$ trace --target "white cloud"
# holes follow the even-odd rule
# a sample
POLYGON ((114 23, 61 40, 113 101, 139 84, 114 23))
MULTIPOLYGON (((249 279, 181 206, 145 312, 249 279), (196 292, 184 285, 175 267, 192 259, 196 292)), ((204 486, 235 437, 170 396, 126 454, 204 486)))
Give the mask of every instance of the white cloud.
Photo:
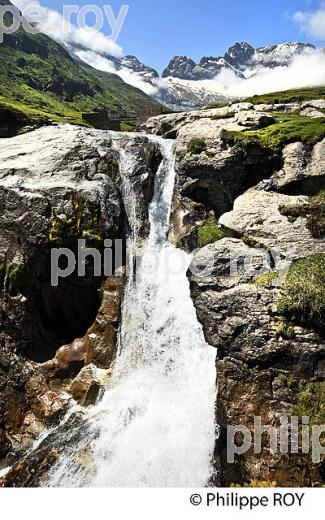
POLYGON ((325 40, 325 5, 323 1, 320 6, 316 11, 312 12, 305 12, 299 11, 295 13, 292 18, 294 22, 298 24, 302 32, 313 38, 320 40, 325 40))
POLYGON ((264 68, 260 69, 257 74, 247 79, 237 78, 233 72, 226 70, 218 75, 215 79, 215 91, 226 96, 233 97, 246 97, 258 94, 263 94, 278 91, 324 85, 325 83, 325 52, 315 52, 295 57, 289 66, 283 66, 272 69, 264 68))
POLYGON ((147 94, 153 96, 158 93, 159 87, 159 80, 154 80, 150 83, 144 80, 140 75, 125 68, 118 70, 114 65, 112 61, 97 53, 92 51, 79 50, 75 49, 74 52, 79 58, 90 65, 96 69, 106 72, 112 73, 117 75, 121 77, 125 82, 141 90, 147 94))
POLYGON ((38 0, 12 0, 12 3, 16 5, 19 9, 23 10, 31 6, 41 6, 46 14, 45 20, 41 25, 41 31, 63 44, 77 45, 81 45, 94 51, 105 53, 118 57, 122 56, 123 52, 121 47, 109 37, 97 30, 88 28, 79 28, 72 24, 68 24, 61 13, 52 9, 42 6, 38 0))

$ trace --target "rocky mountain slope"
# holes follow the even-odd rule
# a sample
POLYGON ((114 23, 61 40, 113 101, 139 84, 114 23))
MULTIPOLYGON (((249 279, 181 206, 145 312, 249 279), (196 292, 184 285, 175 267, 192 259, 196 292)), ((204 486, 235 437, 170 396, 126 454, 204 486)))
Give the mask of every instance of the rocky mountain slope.
MULTIPOLYGON (((267 438, 263 439, 261 453, 248 452, 236 457, 234 465, 227 462, 226 433, 227 425, 244 425, 253 433, 255 416, 279 430, 281 416, 309 416, 311 425, 324 424, 325 360, 325 222, 324 218, 325 198, 325 96, 316 90, 305 94, 306 98, 279 102, 280 93, 267 102, 262 98, 221 108, 166 115, 150 119, 143 129, 147 132, 175 139, 177 179, 173 205, 170 240, 182 248, 195 253, 189 275, 192 297, 208 343, 217 350, 217 421, 221 429, 215 451, 216 482, 227 486, 260 483, 283 486, 322 486, 325 481, 324 459, 314 464, 309 453, 271 453, 267 438)), ((0 347, 0 468, 13 467, 2 479, 2 485, 38 485, 64 447, 74 442, 82 415, 66 415, 75 401, 90 407, 96 400, 101 387, 105 386, 116 351, 116 338, 124 281, 123 276, 96 277, 87 262, 85 278, 72 275, 55 287, 50 286, 49 257, 51 248, 69 246, 75 252, 78 238, 84 238, 89 246, 102 250, 104 239, 125 236, 129 189, 135 194, 133 211, 139 216, 142 238, 148 234, 148 206, 153 194, 153 182, 161 157, 158 147, 146 135, 130 136, 63 125, 39 129, 28 134, 0 141, 0 233, 3 237, 0 253, 0 347), (50 437, 34 452, 25 452, 48 426, 54 427, 50 437), (135 159, 125 187, 124 152, 130 152, 135 159), (68 418, 60 430, 55 428, 63 417, 68 418)))
MULTIPOLYGON (((19 119, 25 124, 31 121, 51 119, 55 121, 82 123, 82 113, 103 110, 118 112, 134 113, 137 109, 155 107, 160 105, 140 90, 128 85, 117 75, 99 71, 84 63, 73 60, 67 50, 44 34, 28 34, 22 27, 13 34, 4 34, 4 41, 0 47, 0 72, 1 76, 0 95, 0 110, 6 123, 14 125, 19 119)), ((140 66, 133 61, 131 66, 139 71, 140 66)), ((128 62, 126 56, 123 61, 128 62)))

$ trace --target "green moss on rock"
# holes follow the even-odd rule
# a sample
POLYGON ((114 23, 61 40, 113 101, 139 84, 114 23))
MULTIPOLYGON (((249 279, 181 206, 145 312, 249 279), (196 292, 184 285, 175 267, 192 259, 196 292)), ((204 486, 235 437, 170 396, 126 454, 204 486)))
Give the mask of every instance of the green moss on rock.
POLYGON ((59 216, 55 213, 51 221, 48 234, 50 242, 61 243, 74 239, 90 237, 97 241, 102 240, 105 227, 105 222, 102 216, 100 204, 87 202, 80 196, 73 194, 66 196, 72 205, 72 211, 67 215, 65 217, 59 216))
POLYGON ((282 338, 288 340, 294 339, 295 335, 294 327, 292 323, 290 323, 287 319, 283 318, 278 321, 279 322, 275 325, 275 329, 277 338, 282 338))
POLYGON ((286 318, 293 321, 305 323, 324 328, 325 324, 325 254, 316 254, 297 261, 293 262, 289 269, 283 289, 283 293, 278 302, 278 312, 286 318))
POLYGON ((309 423, 311 426, 316 425, 321 425, 325 424, 325 381, 319 382, 301 383, 296 404, 293 409, 293 415, 301 417, 305 416, 309 417, 309 423))
POLYGON ((197 155, 201 154, 203 152, 207 149, 207 146, 205 140, 201 138, 192 138, 189 142, 187 146, 187 151, 192 154, 197 155))
POLYGON ((307 226, 311 233, 314 238, 325 238, 325 190, 322 190, 319 194, 312 198, 309 204, 309 213, 307 219, 307 226))
POLYGON ((306 225, 313 237, 317 239, 325 238, 325 190, 321 190, 316 196, 312 197, 308 203, 300 205, 280 205, 279 209, 280 213, 288 218, 292 222, 296 220, 300 217, 303 217, 307 219, 306 225))
POLYGON ((0 262, 0 289, 6 292, 11 295, 17 294, 23 287, 25 283, 24 270, 24 265, 8 262, 5 260, 0 262))
POLYGON ((276 281, 279 277, 279 273, 276 271, 270 271, 266 273, 255 277, 254 280, 255 285, 264 287, 268 288, 272 288, 276 285, 275 283, 276 281))
POLYGON ((246 130, 241 132, 222 129, 221 136, 223 140, 232 144, 255 144, 268 149, 277 150, 281 149, 284 145, 294 142, 302 142, 306 144, 313 145, 322 140, 325 136, 325 117, 316 118, 312 118, 305 116, 301 116, 298 114, 293 113, 289 114, 274 115, 276 123, 259 130, 246 130))
POLYGON ((211 243, 213 243, 225 237, 224 233, 219 227, 216 219, 214 216, 210 216, 197 230, 197 234, 198 244, 199 247, 203 247, 211 243))

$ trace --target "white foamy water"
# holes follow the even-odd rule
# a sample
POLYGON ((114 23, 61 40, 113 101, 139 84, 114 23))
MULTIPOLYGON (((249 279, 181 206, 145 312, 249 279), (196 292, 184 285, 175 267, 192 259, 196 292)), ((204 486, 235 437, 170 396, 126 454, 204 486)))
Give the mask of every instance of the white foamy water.
MULTIPOLYGON (((175 177, 174 164, 173 142, 157 138, 151 138, 159 142, 164 158, 156 176, 154 197, 150 209, 150 235, 141 265, 136 269, 136 276, 130 276, 124 299, 118 354, 110 383, 101 400, 91 413, 90 418, 98 428, 99 434, 92 442, 92 466, 91 475, 76 467, 70 455, 62 459, 52 475, 50 485, 72 486, 141 487, 193 487, 206 485, 212 473, 211 461, 215 440, 215 350, 206 344, 190 294, 189 284, 186 273, 191 260, 191 256, 172 246, 167 239, 175 177)), ((78 450, 86 447, 85 438, 78 450)))

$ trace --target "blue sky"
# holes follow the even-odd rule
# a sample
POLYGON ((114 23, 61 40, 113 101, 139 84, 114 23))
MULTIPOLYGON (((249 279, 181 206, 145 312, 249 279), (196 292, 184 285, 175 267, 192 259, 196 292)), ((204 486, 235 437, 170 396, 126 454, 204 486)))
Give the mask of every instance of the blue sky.
MULTIPOLYGON (((101 6, 109 3, 117 15, 122 4, 129 4, 129 11, 117 42, 122 47, 125 54, 134 54, 145 63, 154 67, 160 72, 174 55, 187 55, 197 60, 206 55, 223 55, 227 48, 237 41, 247 41, 255 46, 259 46, 288 41, 302 41, 324 46, 324 40, 319 38, 319 32, 303 30, 304 24, 295 23, 292 18, 295 13, 312 13, 321 8, 325 8, 322 0, 181 0, 68 0, 63 1, 51 0, 39 0, 42 5, 62 12, 62 6, 69 3, 81 6, 95 4, 101 6)), ((108 23, 103 32, 109 33, 108 23)))

